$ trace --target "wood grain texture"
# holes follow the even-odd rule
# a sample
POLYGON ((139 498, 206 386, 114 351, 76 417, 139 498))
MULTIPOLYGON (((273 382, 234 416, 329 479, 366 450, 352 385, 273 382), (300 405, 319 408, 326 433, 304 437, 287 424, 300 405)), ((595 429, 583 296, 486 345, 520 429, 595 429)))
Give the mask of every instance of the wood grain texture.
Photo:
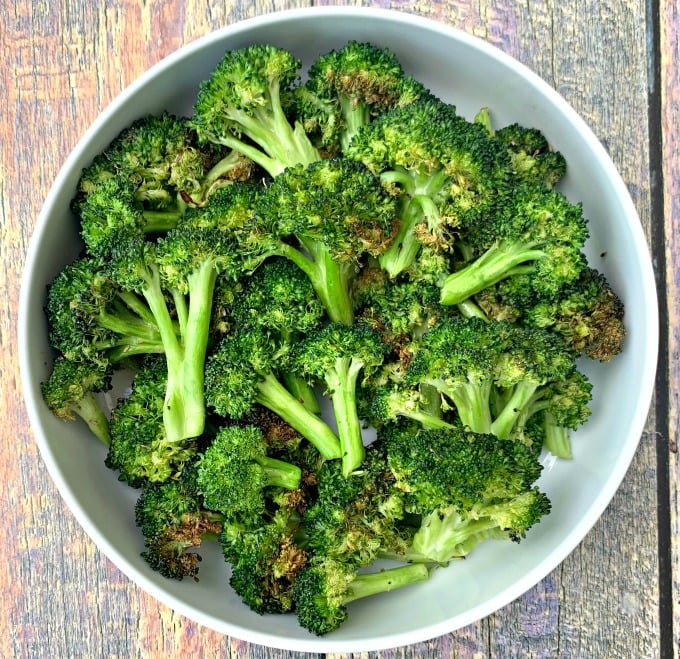
MULTIPOLYGON (((23 256, 44 197, 63 160, 95 117, 124 87, 161 58, 211 30, 251 16, 308 3, 186 0, 65 0, 16 3, 0 0, 0 190, 0 221, 4 269, 0 270, 0 372, 3 384, 0 402, 4 447, 0 457, 0 480, 6 484, 0 504, 5 530, 1 541, 6 559, 0 567, 2 593, 0 651, 1 657, 217 657, 286 659, 305 655, 272 650, 222 636, 181 617, 142 592, 94 548, 61 500, 39 457, 23 410, 16 356, 16 313, 23 256)), ((348 655, 383 659, 517 657, 659 657, 656 459, 656 420, 652 414, 632 466, 618 494, 593 530, 567 560, 531 591, 492 616, 459 631, 425 643, 380 652, 348 655)), ((528 65, 567 98, 603 142, 628 185, 648 235, 651 229, 647 91, 648 77, 645 7, 644 0, 604 0, 599 3, 498 0, 379 1, 353 4, 392 7, 452 24, 487 40, 528 65)), ((677 175, 679 98, 677 5, 663 2, 664 124, 667 259, 671 296, 672 384, 679 381, 678 279, 680 179, 677 175)), ((671 454, 676 639, 680 625, 679 466, 676 454, 671 454)), ((678 405, 673 397, 671 437, 678 436, 678 405)))
POLYGON ((680 177, 677 172, 680 159, 680 9, 677 2, 665 1, 661 3, 660 37, 662 146, 664 231, 666 239, 665 268, 667 288, 668 344, 667 376, 669 383, 669 410, 668 427, 664 435, 668 452, 670 528, 670 548, 671 612, 674 653, 676 659, 680 654, 680 458, 678 454, 678 441, 680 434, 680 395, 678 385, 680 381, 680 177))

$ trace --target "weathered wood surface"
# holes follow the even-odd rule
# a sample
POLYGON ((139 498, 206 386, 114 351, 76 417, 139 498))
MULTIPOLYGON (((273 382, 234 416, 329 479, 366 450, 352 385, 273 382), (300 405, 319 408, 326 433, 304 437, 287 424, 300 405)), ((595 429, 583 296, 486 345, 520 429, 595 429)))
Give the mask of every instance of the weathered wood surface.
MULTIPOLYGON (((656 658, 678 656, 680 621, 680 493, 680 463, 671 447, 677 437, 680 331, 678 306, 680 261, 680 178, 678 174, 680 89, 677 3, 666 0, 602 0, 598 3, 505 0, 406 2, 381 0, 363 3, 409 11, 460 27, 486 39, 528 65, 566 97, 603 142, 629 187, 654 252, 660 283, 668 282, 668 314, 664 315, 663 372, 640 448, 618 494, 593 530, 565 562, 523 597, 480 622, 427 643, 366 655, 385 658, 510 657, 656 658), (675 638, 669 623, 675 620, 675 638)), ((0 327, 1 419, 3 438, 0 466, 3 559, 0 563, 2 593, 0 649, 1 657, 292 657, 301 655, 267 649, 217 634, 179 616, 138 589, 93 547, 60 498, 38 456, 22 404, 16 353, 16 314, 23 257, 43 198, 64 159, 87 126, 115 95, 149 66, 190 40, 242 18, 309 3, 111 0, 68 0, 21 2, 0 1, 0 221, 2 240, 0 327)))

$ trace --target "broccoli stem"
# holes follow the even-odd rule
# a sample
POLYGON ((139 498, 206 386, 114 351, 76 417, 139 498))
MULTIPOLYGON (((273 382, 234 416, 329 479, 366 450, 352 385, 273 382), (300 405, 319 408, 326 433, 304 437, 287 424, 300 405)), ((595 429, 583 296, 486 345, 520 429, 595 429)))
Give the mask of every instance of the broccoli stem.
POLYGON ((440 302, 445 305, 455 305, 461 303, 471 296, 500 281, 511 274, 518 274, 517 267, 529 261, 539 260, 544 257, 545 253, 534 245, 508 241, 500 241, 471 263, 460 270, 449 275, 445 279, 440 292, 440 302))
POLYGON ((341 149, 345 153, 353 137, 361 127, 369 123, 370 119, 369 107, 365 104, 361 103, 357 104, 353 99, 342 93, 339 98, 341 109, 345 124, 344 129, 340 136, 341 149))
POLYGON ((235 150, 248 157, 263 168, 274 178, 287 167, 297 164, 309 164, 320 159, 319 154, 300 125, 291 126, 281 106, 277 79, 269 87, 271 106, 265 105, 251 116, 233 107, 228 113, 229 119, 239 125, 245 134, 261 147, 261 150, 231 135, 225 135, 221 137, 213 136, 212 140, 235 150))
POLYGON ((544 411, 544 421, 543 425, 544 431, 544 446, 550 453, 559 458, 566 459, 573 459, 571 442, 568 429, 558 425, 553 415, 549 411, 544 411))
POLYGON ((480 542, 489 537, 493 537, 498 531, 498 523, 489 517, 464 520, 454 511, 448 509, 442 512, 435 511, 429 515, 426 522, 422 524, 413 541, 413 555, 408 554, 407 558, 415 562, 418 555, 422 562, 433 562, 444 564, 455 558, 461 558, 465 556, 480 542))
POLYGON ((321 243, 309 240, 305 241, 301 240, 301 244, 310 255, 309 259, 299 250, 286 243, 281 243, 276 253, 293 261, 309 277, 313 287, 326 311, 331 321, 351 325, 354 320, 354 315, 350 292, 351 265, 337 263, 321 243))
POLYGON ((491 425, 490 432, 500 439, 508 439, 510 436, 518 418, 522 415, 526 407, 532 400, 539 385, 526 381, 522 381, 515 386, 505 405, 491 425))
POLYGON ((336 459, 342 456, 339 442, 337 437, 326 423, 307 409, 284 387, 272 373, 263 376, 258 385, 258 394, 255 401, 273 411, 317 448, 322 456, 327 459, 336 459))
POLYGON ((177 335, 175 326, 167 306, 160 282, 160 276, 157 267, 149 268, 146 278, 146 283, 142 292, 154 316, 165 352, 168 374, 165 398, 163 409, 163 417, 164 427, 168 441, 175 442, 200 435, 203 430, 204 410, 202 419, 191 418, 185 413, 184 402, 183 369, 183 350, 177 335))
POLYGON ((320 414, 321 410, 318 403, 313 387, 303 378, 287 371, 281 376, 284 383, 289 392, 311 412, 315 414, 320 414))
POLYGON ((266 485, 272 487, 279 487, 291 490, 298 489, 301 479, 301 469, 295 465, 273 458, 266 456, 259 456, 254 459, 263 469, 267 477, 267 481, 266 485))
POLYGON ((474 382, 466 384, 462 383, 455 387, 449 386, 445 383, 440 381, 433 381, 429 382, 453 401, 461 421, 465 427, 476 433, 490 433, 492 425, 492 419, 490 407, 490 398, 492 390, 491 380, 478 383, 474 382))
POLYGON ((180 213, 169 211, 155 211, 145 210, 143 216, 145 221, 144 228, 144 232, 148 234, 155 233, 163 233, 171 230, 175 228, 180 218, 180 213))
POLYGON ((451 429, 455 427, 451 424, 438 417, 426 412, 408 411, 401 411, 400 415, 418 422, 427 428, 438 429, 451 429))
POLYGON ((421 243, 416 236, 415 228, 423 216, 421 204, 409 199, 405 204, 399 220, 399 224, 396 236, 390 245, 378 258, 381 267, 393 278, 411 266, 416 258, 421 247, 421 243))
POLYGON ((94 394, 88 393, 78 401, 72 404, 71 409, 76 414, 83 420, 94 435, 106 446, 110 446, 111 440, 108 420, 97 400, 94 394))
POLYGON ((343 599, 343 604, 369 596, 391 591, 397 588, 428 580, 429 576, 429 569, 424 564, 414 564, 391 568, 371 573, 363 573, 356 575, 351 582, 343 599))
POLYGON ((329 392, 338 429, 338 435, 342 452, 342 469, 343 475, 348 476, 360 466, 365 456, 361 426, 356 403, 356 382, 363 363, 349 357, 336 360, 336 366, 327 373, 325 379, 329 392))
POLYGON ((204 430, 206 410, 204 388, 204 375, 212 308, 213 295, 217 275, 217 271, 213 262, 209 260, 199 266, 188 278, 189 298, 189 306, 183 340, 182 380, 184 412, 186 416, 185 423, 185 432, 190 433, 188 437, 199 436, 204 430))

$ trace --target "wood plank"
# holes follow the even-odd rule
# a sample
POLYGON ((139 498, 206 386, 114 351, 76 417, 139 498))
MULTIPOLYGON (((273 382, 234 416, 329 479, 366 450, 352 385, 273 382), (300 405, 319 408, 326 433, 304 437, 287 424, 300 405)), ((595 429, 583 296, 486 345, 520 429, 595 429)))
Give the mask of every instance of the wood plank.
POLYGON ((680 458, 678 454, 678 438, 680 434, 680 403, 678 391, 680 380, 680 276, 680 176, 677 171, 680 160, 680 47, 680 8, 677 2, 662 0, 660 6, 661 127, 663 138, 662 144, 664 233, 666 241, 665 268, 667 303, 668 356, 667 373, 669 388, 669 413, 668 428, 663 431, 663 436, 667 442, 669 479, 670 534, 670 581, 671 595, 669 604, 673 630, 665 630, 672 637, 673 657, 680 657, 680 458))

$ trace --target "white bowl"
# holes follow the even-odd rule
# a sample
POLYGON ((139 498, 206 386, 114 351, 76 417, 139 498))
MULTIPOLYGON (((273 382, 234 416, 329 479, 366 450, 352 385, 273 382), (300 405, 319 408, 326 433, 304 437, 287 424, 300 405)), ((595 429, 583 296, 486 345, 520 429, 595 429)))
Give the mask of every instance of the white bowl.
POLYGON ((322 653, 377 650, 426 640, 475 622, 520 596, 555 568, 584 537, 613 497, 634 455, 648 411, 656 368, 657 312, 654 281, 649 254, 637 214, 625 186, 599 141, 563 98, 524 66, 481 40, 441 24, 394 11, 348 8, 315 8, 282 12, 244 21, 201 38, 161 61, 119 95, 89 128, 63 166, 46 199, 29 249, 21 294, 19 323, 20 359, 26 405, 44 461, 70 509, 101 551, 138 585, 165 604, 201 624, 240 639, 284 649, 322 653), (198 83, 206 77, 225 51, 254 43, 270 43, 290 49, 308 65, 318 54, 340 47, 353 38, 393 49, 405 68, 469 118, 482 106, 490 106, 496 126, 516 121, 542 129, 554 146, 564 154, 570 167, 562 189, 572 201, 582 201, 592 231, 587 250, 592 265, 603 271, 626 305, 627 342, 623 353, 606 366, 589 363, 586 368, 594 384, 593 417, 574 437, 574 460, 548 464, 540 483, 553 502, 553 512, 520 543, 488 543, 477 548, 467 560, 435 572, 429 582, 351 605, 349 620, 339 631, 318 639, 299 627, 293 615, 262 617, 248 610, 228 588, 226 567, 217 548, 204 551, 200 583, 169 581, 152 572, 139 555, 144 545, 132 518, 136 491, 118 482, 115 474, 104 466, 105 449, 81 425, 57 420, 41 401, 40 384, 48 375, 51 356, 43 307, 47 285, 61 268, 75 257, 80 247, 76 223, 68 209, 81 169, 136 117, 161 110, 190 114, 198 83))

